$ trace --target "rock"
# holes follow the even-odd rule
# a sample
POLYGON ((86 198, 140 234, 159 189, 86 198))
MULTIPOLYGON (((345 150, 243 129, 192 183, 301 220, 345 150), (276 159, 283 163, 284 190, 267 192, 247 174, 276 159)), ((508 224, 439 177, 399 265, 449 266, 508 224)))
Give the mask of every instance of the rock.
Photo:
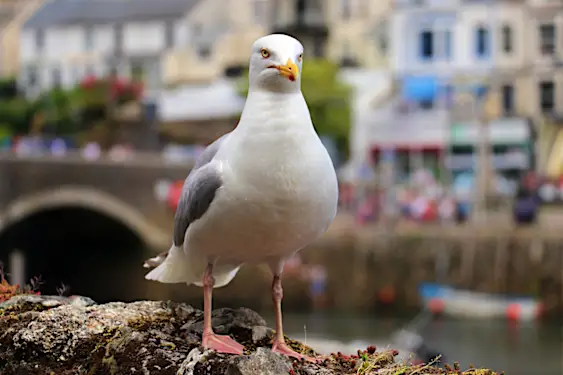
POLYGON ((234 375, 253 375, 257 374, 268 375, 275 375, 288 374, 293 369, 291 361, 287 358, 271 351, 271 350, 261 347, 249 356, 244 356, 237 359, 231 373, 234 375))
POLYGON ((0 303, 0 309, 4 309, 13 306, 17 306, 20 311, 24 309, 24 305, 37 307, 42 305, 46 308, 50 308, 67 304, 79 306, 90 306, 96 304, 93 300, 87 297, 79 296, 72 296, 68 297, 60 296, 44 296, 33 294, 20 294, 22 295, 17 295, 6 301, 0 303))
MULTIPOLYGON (((324 356, 319 363, 301 362, 270 351, 273 330, 266 327, 266 322, 255 312, 246 308, 234 309, 218 309, 213 312, 213 325, 218 333, 231 335, 246 347, 246 355, 238 356, 222 354, 201 348, 202 312, 187 305, 173 302, 143 301, 128 303, 117 302, 100 305, 85 297, 73 298, 31 295, 21 295, 0 304, 0 375, 53 375, 90 374, 101 375, 150 374, 163 375, 286 375, 290 374, 311 375, 398 373, 405 375, 447 374, 445 370, 407 366, 395 362, 395 353, 389 351, 370 354, 366 351, 356 358, 339 355, 324 356)), ((288 338, 288 343, 294 350, 310 356, 318 356, 313 350, 288 338)))

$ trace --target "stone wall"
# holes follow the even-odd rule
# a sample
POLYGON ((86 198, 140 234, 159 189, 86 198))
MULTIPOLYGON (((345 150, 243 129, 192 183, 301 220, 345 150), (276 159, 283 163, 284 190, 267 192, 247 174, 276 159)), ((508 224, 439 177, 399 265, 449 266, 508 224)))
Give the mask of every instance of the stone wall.
MULTIPOLYGON (((368 311, 380 308, 403 310, 420 308, 417 287, 423 281, 437 282, 484 292, 539 296, 544 302, 547 313, 555 316, 563 314, 563 243, 557 233, 545 233, 533 228, 498 231, 465 227, 451 229, 430 227, 404 230, 386 231, 382 228, 373 227, 360 230, 354 229, 332 231, 317 243, 301 252, 304 263, 319 263, 325 265, 328 271, 327 306, 332 309, 353 312, 368 311), (442 271, 437 271, 437 264, 443 264, 442 271)), ((266 268, 246 266, 230 285, 215 292, 217 303, 248 306, 257 309, 270 308, 270 275, 266 268)), ((284 305, 287 310, 299 310, 311 306, 307 281, 293 275, 286 275, 284 282, 285 294, 284 305)), ((201 299, 201 289, 179 286, 154 286, 155 297, 163 298, 162 293, 167 293, 170 298, 188 300, 197 304, 201 299)))

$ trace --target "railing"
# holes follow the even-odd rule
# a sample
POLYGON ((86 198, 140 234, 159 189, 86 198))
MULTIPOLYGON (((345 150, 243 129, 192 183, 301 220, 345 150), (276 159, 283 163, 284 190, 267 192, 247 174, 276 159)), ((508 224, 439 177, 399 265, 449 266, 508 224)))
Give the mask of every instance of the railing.
POLYGON ((195 157, 191 158, 184 157, 175 160, 159 152, 152 152, 134 151, 119 155, 114 154, 111 152, 101 152, 94 156, 89 156, 82 151, 72 150, 74 151, 67 151, 63 156, 45 152, 38 152, 27 154, 20 154, 10 151, 0 151, 0 162, 23 162, 46 163, 60 163, 92 165, 105 165, 129 167, 177 168, 179 167, 188 169, 192 168, 195 161, 195 157))

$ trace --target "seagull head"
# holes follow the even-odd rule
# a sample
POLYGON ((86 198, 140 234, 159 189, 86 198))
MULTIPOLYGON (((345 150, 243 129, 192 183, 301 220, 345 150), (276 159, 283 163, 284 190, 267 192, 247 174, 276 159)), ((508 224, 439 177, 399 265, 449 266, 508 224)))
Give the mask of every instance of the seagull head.
POLYGON ((251 90, 256 89, 275 92, 296 92, 300 91, 300 87, 303 55, 303 46, 298 40, 290 36, 281 34, 273 34, 262 37, 253 44, 249 67, 249 86, 251 90))

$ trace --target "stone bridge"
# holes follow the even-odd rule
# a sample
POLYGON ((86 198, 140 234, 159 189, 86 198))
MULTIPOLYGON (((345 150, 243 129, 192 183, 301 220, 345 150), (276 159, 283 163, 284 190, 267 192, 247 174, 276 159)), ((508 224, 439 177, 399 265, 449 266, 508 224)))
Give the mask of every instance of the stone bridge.
POLYGON ((139 237, 148 248, 161 248, 169 246, 173 212, 169 206, 157 198, 155 188, 158 181, 167 180, 172 181, 184 179, 191 168, 191 164, 167 163, 156 153, 135 153, 130 158, 118 161, 103 156, 95 160, 87 160, 78 154, 72 154, 62 157, 49 156, 20 157, 11 154, 0 156, 0 234, 10 227, 31 217, 41 211, 68 208, 81 208, 99 213, 121 223, 139 237))
MULTIPOLYGON (((95 160, 87 160, 77 153, 59 157, 49 155, 22 157, 7 153, 0 155, 0 262, 7 266, 11 281, 20 283, 38 274, 46 275, 47 279, 67 281, 76 285, 88 285, 86 278, 92 278, 105 270, 113 281, 104 286, 106 290, 113 287, 121 275, 133 273, 132 279, 140 280, 144 271, 141 266, 143 258, 153 252, 167 248, 170 244, 174 210, 164 201, 158 198, 155 189, 157 183, 163 180, 172 182, 184 179, 191 168, 191 163, 166 163, 158 153, 135 153, 125 160, 115 161, 104 155, 95 160)), ((77 292, 96 295, 96 291, 83 290, 81 286, 77 292)), ((122 294, 111 297, 124 299, 122 294)))

